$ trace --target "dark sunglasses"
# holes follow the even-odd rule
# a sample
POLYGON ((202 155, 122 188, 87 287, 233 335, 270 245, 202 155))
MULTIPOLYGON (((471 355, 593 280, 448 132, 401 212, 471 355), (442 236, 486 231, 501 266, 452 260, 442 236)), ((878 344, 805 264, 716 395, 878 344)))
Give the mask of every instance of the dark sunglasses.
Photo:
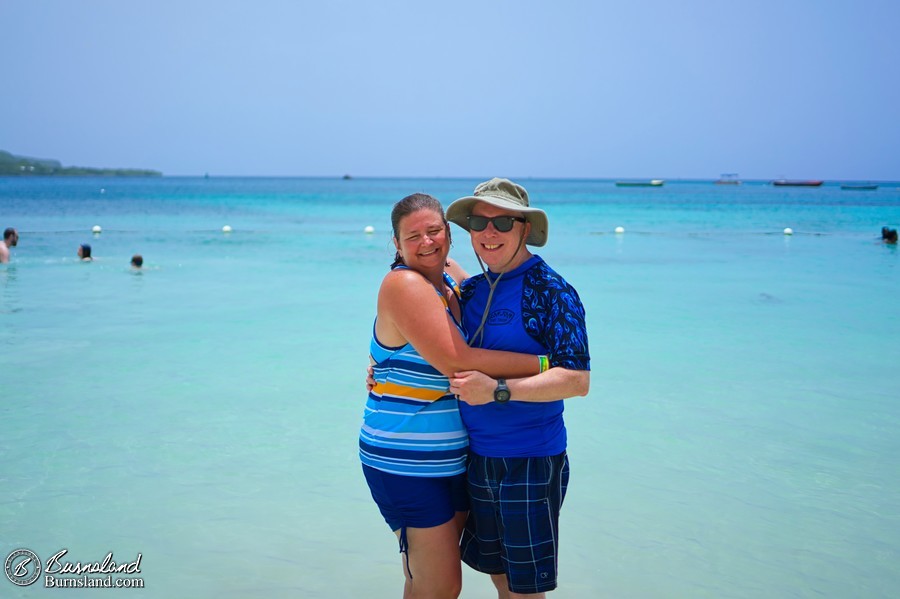
POLYGON ((477 232, 485 230, 489 222, 492 223, 494 228, 499 232, 505 233, 511 230, 514 222, 519 222, 523 223, 527 222, 525 218, 510 216, 498 216, 490 218, 482 216, 470 215, 466 218, 470 229, 477 232))

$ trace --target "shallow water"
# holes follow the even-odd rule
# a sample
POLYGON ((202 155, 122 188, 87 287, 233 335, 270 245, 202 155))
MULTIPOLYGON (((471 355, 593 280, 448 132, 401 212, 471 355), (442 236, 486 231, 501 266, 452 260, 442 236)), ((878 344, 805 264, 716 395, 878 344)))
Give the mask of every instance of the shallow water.
MULTIPOLYGON (((111 550, 123 562, 140 554, 145 597, 397 597, 402 580, 395 542, 369 497, 356 457, 356 438, 364 401, 363 375, 378 283, 392 258, 388 217, 392 203, 412 191, 428 191, 447 203, 475 187, 471 180, 167 179, 0 179, 0 227, 17 226, 21 236, 11 264, 0 267, 0 558, 23 546, 44 558, 68 547, 71 560, 99 561, 111 550), (74 250, 85 241, 93 244, 94 263, 78 263, 74 250), (138 274, 127 267, 132 253, 143 253, 146 268, 138 274)), ((720 187, 707 182, 670 182, 660 189, 617 188, 609 181, 523 181, 535 202, 550 213, 550 243, 538 252, 577 287, 588 312, 593 371, 591 394, 566 403, 573 479, 561 518, 561 585, 553 597, 892 597, 900 590, 900 412, 897 399, 900 253, 879 241, 881 226, 900 226, 900 188, 885 183, 875 192, 842 191, 835 183, 816 189, 779 189, 760 183, 720 187)), ((29 597, 55 593, 40 582, 20 588, 0 577, 0 596, 29 597)), ((463 597, 492 597, 488 579, 466 570, 463 597)), ((472 273, 478 270, 463 232, 455 228, 454 254, 472 273)))

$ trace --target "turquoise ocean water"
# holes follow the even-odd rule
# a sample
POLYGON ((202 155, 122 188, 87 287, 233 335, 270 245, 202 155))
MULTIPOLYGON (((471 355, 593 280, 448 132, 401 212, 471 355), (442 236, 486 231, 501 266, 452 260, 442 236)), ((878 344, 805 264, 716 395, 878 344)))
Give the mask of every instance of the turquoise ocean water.
MULTIPOLYGON (((134 560, 139 552, 145 589, 76 593, 169 598, 398 597, 402 580, 397 546, 368 495, 355 452, 364 400, 364 372, 378 283, 392 260, 388 214, 394 201, 420 190, 447 202, 470 192, 478 180, 452 179, 0 179, 0 228, 16 226, 21 237, 10 264, 0 266, 0 559, 25 547, 44 559, 66 548, 68 561, 134 560), (96 262, 77 262, 76 247, 91 242, 96 262), (137 251, 145 257, 145 271, 130 272, 128 261, 137 251)), ((900 185, 883 183, 877 191, 848 191, 831 182, 820 188, 777 188, 760 182, 734 186, 672 180, 661 188, 618 188, 610 181, 522 180, 536 203, 550 214, 550 243, 538 252, 578 288, 588 313, 593 372, 591 394, 566 402, 573 479, 562 513, 559 598, 890 597, 900 596, 900 249, 880 242, 881 226, 900 227, 900 185)), ((19 588, 0 575, 0 597, 42 597, 61 593, 38 582, 19 588)), ((463 597, 493 597, 488 578, 466 570, 463 597)), ((478 269, 465 234, 456 228, 453 255, 473 273, 478 269)))

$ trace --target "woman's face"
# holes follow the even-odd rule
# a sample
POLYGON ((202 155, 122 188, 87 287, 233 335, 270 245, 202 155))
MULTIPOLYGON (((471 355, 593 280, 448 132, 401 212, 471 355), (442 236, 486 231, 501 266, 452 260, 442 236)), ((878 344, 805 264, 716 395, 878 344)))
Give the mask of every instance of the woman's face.
POLYGON ((443 220, 441 214, 429 209, 420 209, 402 218, 399 222, 399 227, 394 243, 406 266, 421 272, 438 271, 443 271, 449 252, 448 226, 443 220))

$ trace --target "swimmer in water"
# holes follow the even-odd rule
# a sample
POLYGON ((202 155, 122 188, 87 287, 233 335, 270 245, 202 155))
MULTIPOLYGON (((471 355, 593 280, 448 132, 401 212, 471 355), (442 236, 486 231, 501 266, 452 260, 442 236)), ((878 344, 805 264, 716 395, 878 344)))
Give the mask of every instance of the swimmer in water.
POLYGON ((10 259, 10 253, 9 248, 16 246, 19 238, 17 231, 13 228, 7 228, 4 232, 3 240, 0 244, 0 263, 7 263, 10 259))

